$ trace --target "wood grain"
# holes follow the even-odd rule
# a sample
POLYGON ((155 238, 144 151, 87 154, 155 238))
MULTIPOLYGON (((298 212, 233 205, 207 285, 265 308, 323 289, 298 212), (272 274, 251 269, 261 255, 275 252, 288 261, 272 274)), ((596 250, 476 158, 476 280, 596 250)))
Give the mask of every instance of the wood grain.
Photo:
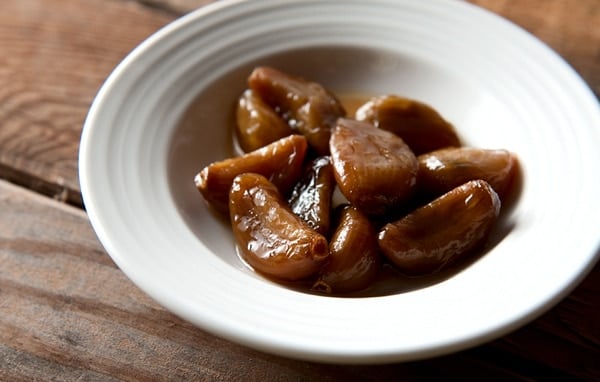
POLYGON ((78 147, 83 122, 93 98, 108 74, 125 55, 143 39, 174 17, 133 2, 121 2, 97 0, 1 0, 0 9, 0 177, 7 179, 76 204, 81 204, 77 172, 78 147))
POLYGON ((52 376, 68 379, 172 380, 377 380, 402 377, 406 379, 491 376, 501 379, 563 377, 598 378, 600 374, 598 364, 600 336, 597 325, 600 315, 597 309, 600 271, 597 267, 581 286, 557 307, 525 328, 484 346, 427 361, 375 366, 340 366, 298 361, 264 354, 215 337, 176 317, 162 308, 130 282, 111 260, 97 240, 85 212, 0 180, 0 380, 30 380, 36 376, 42 379, 52 376))

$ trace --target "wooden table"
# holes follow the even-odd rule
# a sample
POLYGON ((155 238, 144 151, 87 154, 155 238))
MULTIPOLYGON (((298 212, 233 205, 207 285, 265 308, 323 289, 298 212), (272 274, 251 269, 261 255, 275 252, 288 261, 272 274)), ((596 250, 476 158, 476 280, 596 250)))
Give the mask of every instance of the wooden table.
MULTIPOLYGON (((77 174, 78 146, 82 123, 96 91, 113 67, 140 41, 170 21, 210 1, 204 0, 0 0, 0 381, 62 380, 372 380, 482 377, 497 379, 560 380, 574 378, 600 381, 600 265, 596 267, 574 291, 552 310, 518 331, 487 344, 455 354, 424 361, 374 366, 344 366, 304 362, 268 355, 219 339, 170 314, 133 285, 112 261, 98 241, 83 210, 77 174)), ((600 0, 473 0, 477 4, 505 16, 546 42, 576 69, 598 97, 600 93, 600 0)))

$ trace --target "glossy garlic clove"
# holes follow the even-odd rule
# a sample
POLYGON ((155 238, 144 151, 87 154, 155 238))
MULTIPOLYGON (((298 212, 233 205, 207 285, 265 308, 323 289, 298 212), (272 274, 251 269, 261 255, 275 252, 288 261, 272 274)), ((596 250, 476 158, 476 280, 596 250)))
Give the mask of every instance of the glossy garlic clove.
POLYGON ((359 122, 348 119, 339 119, 330 141, 331 156, 336 180, 340 190, 347 200, 365 213, 372 215, 382 215, 398 208, 408 201, 413 194, 416 187, 418 164, 416 157, 402 139, 390 132, 376 128, 365 122, 359 122))
POLYGON ((359 108, 354 115, 357 120, 368 122, 379 128, 392 132, 402 138, 413 151, 417 155, 445 147, 457 147, 461 145, 459 138, 453 126, 447 121, 434 109, 425 103, 394 95, 385 95, 373 98, 359 108))
POLYGON ((321 270, 319 278, 313 286, 313 290, 329 293, 343 293, 359 291, 364 289, 371 285, 377 276, 381 265, 381 256, 377 240, 377 232, 367 217, 353 206, 347 206, 342 210, 339 224, 330 242, 329 248, 330 254, 329 258, 321 270))
POLYGON ((196 186, 209 204, 219 212, 227 213, 229 207, 228 196, 233 180, 237 175, 248 172, 258 173, 268 178, 283 193, 289 192, 302 174, 303 162, 307 149, 307 143, 305 137, 298 135, 293 135, 281 139, 264 147, 241 156, 215 162, 207 166, 198 173, 194 179, 196 186))
POLYGON ((509 193, 518 169, 518 161, 512 153, 506 150, 495 150, 464 147, 460 148, 446 148, 418 156, 419 165, 418 182, 420 191, 430 195, 441 195, 470 180, 481 179, 489 183, 503 201, 509 193))
POLYGON ((251 90, 247 89, 239 98, 236 111, 236 135, 239 146, 245 152, 253 151, 292 134, 292 130, 289 126, 276 112, 251 90))
POLYGON ((237 176, 234 180, 229 197, 229 205, 231 225, 239 252, 246 262, 259 272, 279 279, 293 281, 309 277, 317 272, 329 254, 328 243, 324 237, 312 229, 291 211, 275 186, 264 177, 257 174, 248 173, 237 176))
POLYGON ((331 131, 339 117, 345 116, 345 112, 341 104, 333 94, 328 91, 320 84, 287 74, 269 67, 258 67, 250 75, 248 81, 249 87, 286 120, 292 129, 306 136, 310 146, 320 155, 327 155, 329 148, 328 144, 331 131))
POLYGON ((323 156, 317 158, 310 162, 304 175, 292 190, 291 195, 287 200, 293 212, 301 218, 310 226, 318 232, 324 235, 328 235, 330 227, 332 196, 336 186, 332 165, 329 156, 323 156))
POLYGON ((461 185, 430 203, 416 210, 400 220, 385 225, 378 234, 379 245, 384 255, 404 274, 415 276, 434 273, 466 257, 486 241, 497 219, 501 204, 499 197, 489 184, 482 180, 474 180, 461 185))

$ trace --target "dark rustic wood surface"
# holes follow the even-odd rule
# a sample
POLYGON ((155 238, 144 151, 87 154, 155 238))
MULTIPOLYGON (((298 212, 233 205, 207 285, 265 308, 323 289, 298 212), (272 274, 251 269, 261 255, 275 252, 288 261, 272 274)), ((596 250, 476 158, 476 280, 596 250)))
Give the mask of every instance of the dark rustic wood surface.
MULTIPOLYGON (((596 266, 580 285, 557 306, 537 320, 503 338, 463 352, 424 361, 376 366, 345 366, 303 362, 264 354, 212 336, 167 312, 134 286, 117 268, 97 240, 82 206, 77 174, 77 152, 82 123, 95 93, 112 68, 138 43, 167 22, 211 0, 0 0, 0 381, 63 380, 361 380, 478 378, 539 380, 560 379, 600 380, 600 266, 596 266)), ((580 74, 597 96, 600 92, 600 0, 475 0, 471 1, 506 17, 534 34, 563 56, 580 74)))

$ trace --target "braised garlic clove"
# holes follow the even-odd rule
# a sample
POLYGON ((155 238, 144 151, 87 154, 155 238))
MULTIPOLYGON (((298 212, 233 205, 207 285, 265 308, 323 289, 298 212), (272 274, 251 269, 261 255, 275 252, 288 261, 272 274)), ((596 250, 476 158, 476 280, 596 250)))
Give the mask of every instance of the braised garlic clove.
POLYGON ((330 227, 330 219, 333 193, 336 186, 332 165, 328 156, 323 156, 315 159, 309 163, 304 175, 292 190, 291 195, 287 200, 293 212, 301 218, 310 226, 318 232, 324 235, 328 235, 330 227))
POLYGON ((415 190, 418 167, 418 163, 415 156, 402 139, 390 132, 376 128, 367 123, 341 118, 332 134, 330 142, 330 148, 335 177, 340 190, 347 200, 365 213, 371 215, 382 215, 400 207, 409 200, 415 190))
POLYGON ((417 155, 441 148, 452 146, 460 147, 460 140, 453 126, 448 122, 434 109, 425 103, 394 95, 385 95, 373 98, 359 108, 355 114, 356 120, 368 122, 379 128, 392 132, 401 137, 412 150, 417 155))
POLYGON ((313 290, 329 293, 343 293, 359 291, 364 289, 371 285, 377 276, 381 265, 381 257, 377 239, 377 233, 368 218, 353 206, 347 206, 342 210, 339 224, 330 242, 329 248, 330 254, 329 258, 321 270, 319 278, 313 286, 313 290))
POLYGON ((251 90, 247 89, 239 98, 236 113, 236 135, 239 146, 245 152, 253 151, 282 138, 292 134, 292 130, 289 126, 276 112, 251 90))
POLYGON ((322 235, 316 232, 291 211, 275 186, 261 175, 250 173, 238 175, 234 180, 229 195, 229 205, 231 225, 239 252, 246 262, 259 272, 278 279, 293 281, 309 277, 317 272, 329 254, 327 241, 322 235))
POLYGON ((272 68, 266 67, 258 67, 250 75, 248 81, 249 87, 286 120, 292 129, 306 136, 309 144, 319 155, 328 155, 329 145, 329 139, 331 131, 339 117, 345 116, 345 112, 342 106, 335 96, 318 83, 312 82, 299 77, 292 76, 272 68))
POLYGON ((466 257, 486 241, 498 216, 501 204, 498 196, 489 184, 481 179, 465 183, 399 220, 385 225, 379 233, 378 241, 383 254, 404 274, 416 276, 434 273, 466 257))
POLYGON ((494 150, 463 147, 461 148, 448 148, 435 151, 418 156, 419 165, 418 182, 420 191, 430 195, 439 196, 470 180, 481 179, 489 183, 503 201, 509 192, 518 171, 518 162, 515 156, 507 150, 494 150))
POLYGON ((228 213, 228 194, 234 178, 240 174, 248 172, 258 173, 268 178, 284 194, 290 191, 302 174, 303 164, 307 149, 306 139, 300 135, 292 135, 274 142, 264 147, 241 156, 227 159, 210 164, 200 171, 194 179, 196 186, 210 205, 218 211, 224 213, 228 213))

